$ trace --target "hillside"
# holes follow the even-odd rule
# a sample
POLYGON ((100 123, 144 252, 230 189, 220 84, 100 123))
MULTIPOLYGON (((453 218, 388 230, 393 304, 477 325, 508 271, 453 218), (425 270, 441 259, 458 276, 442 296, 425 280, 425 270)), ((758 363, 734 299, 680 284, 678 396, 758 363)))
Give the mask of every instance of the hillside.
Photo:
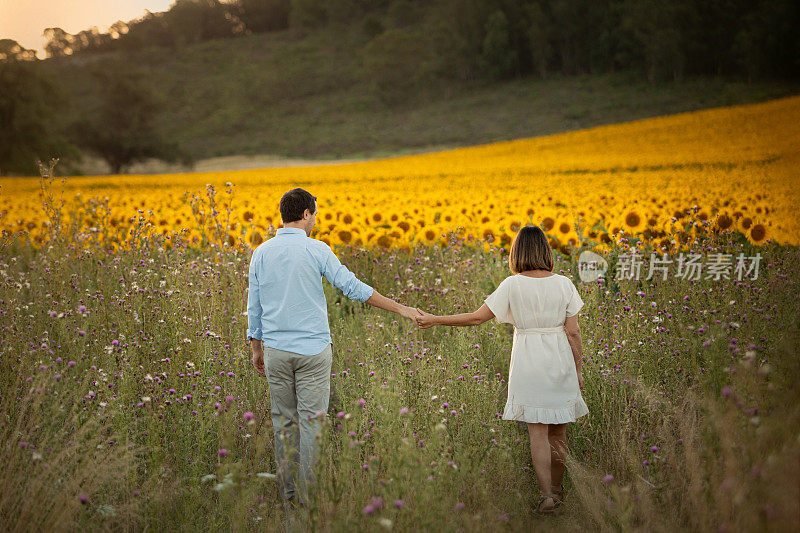
POLYGON ((746 83, 718 78, 698 77, 651 86, 642 75, 633 72, 574 76, 554 75, 545 80, 528 77, 500 83, 441 83, 396 105, 387 105, 380 99, 365 76, 359 52, 366 42, 362 32, 338 29, 302 34, 290 30, 200 43, 171 53, 155 48, 133 54, 112 53, 53 59, 42 62, 42 67, 55 74, 61 86, 70 94, 73 105, 60 119, 68 123, 92 106, 97 94, 90 71, 108 62, 136 66, 167 105, 159 121, 161 128, 199 160, 223 156, 267 154, 281 158, 321 159, 362 158, 424 151, 561 132, 594 126, 717 106, 756 102, 800 93, 800 83, 787 81, 746 83))

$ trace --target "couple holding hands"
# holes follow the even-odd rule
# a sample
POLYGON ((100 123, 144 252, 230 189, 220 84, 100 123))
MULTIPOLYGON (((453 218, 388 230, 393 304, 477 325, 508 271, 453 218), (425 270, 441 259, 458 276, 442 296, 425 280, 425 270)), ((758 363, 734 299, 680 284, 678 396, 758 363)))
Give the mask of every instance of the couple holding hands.
POLYGON ((554 273, 554 257, 543 231, 537 226, 522 227, 514 239, 508 260, 513 275, 505 278, 477 311, 440 317, 392 301, 361 281, 340 262, 327 243, 308 237, 316 222, 316 198, 300 187, 284 193, 279 203, 283 227, 254 250, 249 266, 248 315, 248 336, 257 373, 268 378, 279 490, 287 506, 287 527, 295 505, 306 503, 318 451, 316 437, 329 404, 332 348, 322 276, 349 298, 413 319, 422 329, 436 325, 457 326, 479 325, 491 319, 514 325, 507 400, 502 419, 522 421, 527 424, 534 469, 542 493, 536 509, 547 513, 563 502, 564 459, 567 453, 566 424, 589 412, 580 392, 584 385, 581 369, 582 340, 576 315, 584 303, 570 278, 554 273))

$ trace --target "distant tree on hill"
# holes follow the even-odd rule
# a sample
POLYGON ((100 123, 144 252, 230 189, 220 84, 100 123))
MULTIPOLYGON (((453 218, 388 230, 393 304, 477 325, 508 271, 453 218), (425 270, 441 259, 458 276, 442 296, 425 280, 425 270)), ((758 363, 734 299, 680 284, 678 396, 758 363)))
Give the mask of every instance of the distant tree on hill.
POLYGON ((0 62, 0 176, 15 173, 27 175, 35 175, 37 170, 36 160, 47 160, 53 157, 68 159, 79 157, 78 153, 74 146, 70 145, 57 126, 57 117, 68 103, 63 93, 52 79, 32 62, 11 60, 0 62))
POLYGON ((37 60, 37 52, 31 49, 27 49, 20 45, 17 41, 10 39, 0 39, 0 62, 9 61, 30 61, 37 60))
POLYGON ((72 133, 78 145, 104 159, 109 165, 113 173, 119 173, 133 163, 151 158, 172 162, 180 160, 184 163, 189 163, 190 159, 177 144, 164 138, 156 126, 156 119, 163 106, 153 92, 136 72, 103 65, 94 71, 100 93, 100 104, 82 119, 73 125, 72 133))
POLYGON ((177 0, 173 6, 164 15, 164 20, 173 38, 173 45, 179 47, 207 40, 229 37, 243 32, 244 28, 238 18, 232 15, 232 10, 239 7, 221 3, 219 0, 177 0))
POLYGON ((255 33, 283 30, 289 27, 289 16, 291 8, 291 0, 239 0, 239 4, 241 12, 239 16, 242 21, 249 30, 255 33))
POLYGON ((485 27, 486 31, 479 60, 479 65, 481 69, 490 79, 495 80, 503 79, 511 76, 517 71, 518 63, 517 51, 512 47, 509 22, 505 14, 497 9, 488 19, 485 27))
POLYGON ((46 28, 42 35, 48 39, 44 49, 49 57, 61 57, 73 54, 72 41, 72 36, 61 28, 55 27, 51 28, 46 28))

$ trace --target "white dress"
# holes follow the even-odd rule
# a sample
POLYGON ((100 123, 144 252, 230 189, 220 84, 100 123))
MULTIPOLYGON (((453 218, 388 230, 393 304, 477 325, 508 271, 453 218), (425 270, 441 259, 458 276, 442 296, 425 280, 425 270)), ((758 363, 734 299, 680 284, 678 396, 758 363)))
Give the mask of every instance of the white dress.
POLYGON ((518 420, 530 423, 560 424, 573 421, 589 412, 578 385, 576 366, 564 327, 565 317, 577 314, 584 304, 573 282, 565 276, 558 274, 537 278, 518 274, 507 277, 485 301, 499 323, 510 323, 515 326, 508 384, 508 397, 502 419, 507 420, 518 420))

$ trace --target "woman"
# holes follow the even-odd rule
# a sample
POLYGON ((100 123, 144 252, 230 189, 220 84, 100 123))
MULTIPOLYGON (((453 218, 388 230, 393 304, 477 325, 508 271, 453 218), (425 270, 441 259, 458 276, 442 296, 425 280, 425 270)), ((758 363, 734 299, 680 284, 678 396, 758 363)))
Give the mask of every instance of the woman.
POLYGON ((581 368, 582 342, 577 316, 584 303, 570 278, 554 273, 554 258, 546 237, 540 227, 528 226, 521 229, 513 241, 509 257, 509 266, 514 275, 506 277, 476 312, 437 317, 426 313, 414 319, 422 329, 437 325, 461 326, 478 325, 495 317, 499 323, 510 323, 515 326, 508 384, 508 397, 503 416, 503 420, 519 420, 527 423, 533 464, 542 495, 537 507, 540 512, 549 512, 564 501, 563 487, 564 461, 567 452, 566 425, 589 412, 582 397, 583 379, 581 368))

